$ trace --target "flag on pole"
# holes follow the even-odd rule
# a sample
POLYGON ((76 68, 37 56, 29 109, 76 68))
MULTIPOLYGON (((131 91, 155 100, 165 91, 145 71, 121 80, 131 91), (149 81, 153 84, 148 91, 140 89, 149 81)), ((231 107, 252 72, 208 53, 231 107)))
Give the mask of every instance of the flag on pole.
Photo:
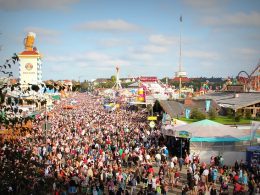
POLYGON ((180 22, 182 22, 182 14, 180 17, 180 22))

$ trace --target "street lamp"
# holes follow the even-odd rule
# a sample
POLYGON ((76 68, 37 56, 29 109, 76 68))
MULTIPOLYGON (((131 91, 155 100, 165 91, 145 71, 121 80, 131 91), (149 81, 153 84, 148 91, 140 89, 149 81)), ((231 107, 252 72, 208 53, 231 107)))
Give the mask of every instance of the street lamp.
POLYGON ((79 82, 79 89, 81 93, 81 85, 80 78, 83 76, 82 75, 78 76, 79 80, 78 78, 79 82))
POLYGON ((47 146, 47 125, 48 121, 47 112, 47 98, 45 101, 45 143, 47 146))

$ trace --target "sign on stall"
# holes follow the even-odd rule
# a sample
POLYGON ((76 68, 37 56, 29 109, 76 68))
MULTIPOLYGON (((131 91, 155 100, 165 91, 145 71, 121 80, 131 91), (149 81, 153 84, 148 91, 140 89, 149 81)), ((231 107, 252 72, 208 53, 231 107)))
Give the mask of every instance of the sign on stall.
POLYGON ((147 120, 152 121, 156 121, 157 120, 157 116, 149 116, 147 119, 147 120))
POLYGON ((187 131, 179 131, 175 132, 177 133, 176 137, 183 138, 191 138, 191 133, 190 133, 187 131))

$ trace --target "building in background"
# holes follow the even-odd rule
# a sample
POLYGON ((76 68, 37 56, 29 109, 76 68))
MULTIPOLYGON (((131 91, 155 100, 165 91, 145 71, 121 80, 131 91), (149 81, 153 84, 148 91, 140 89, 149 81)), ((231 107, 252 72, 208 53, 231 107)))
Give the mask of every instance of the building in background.
POLYGON ((22 85, 26 85, 30 84, 37 85, 42 83, 42 64, 41 60, 42 56, 38 51, 36 47, 34 47, 34 43, 36 35, 32 32, 29 32, 24 40, 24 42, 25 50, 18 55, 18 56, 20 60, 19 72, 20 84, 22 85))

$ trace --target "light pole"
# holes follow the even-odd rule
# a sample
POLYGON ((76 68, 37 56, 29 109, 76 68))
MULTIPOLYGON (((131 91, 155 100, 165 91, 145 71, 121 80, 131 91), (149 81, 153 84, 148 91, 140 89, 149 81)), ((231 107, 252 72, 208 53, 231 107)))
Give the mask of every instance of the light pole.
POLYGON ((152 117, 153 115, 153 111, 154 103, 151 104, 152 108, 151 110, 152 112, 152 117))
POLYGON ((81 75, 77 78, 79 78, 79 90, 81 93, 81 85, 80 78, 83 76, 81 75))
POLYGON ((182 159, 182 138, 180 138, 181 144, 180 156, 182 159))
POLYGON ((47 113, 47 100, 45 100, 45 143, 47 147, 47 124, 48 120, 47 113))

